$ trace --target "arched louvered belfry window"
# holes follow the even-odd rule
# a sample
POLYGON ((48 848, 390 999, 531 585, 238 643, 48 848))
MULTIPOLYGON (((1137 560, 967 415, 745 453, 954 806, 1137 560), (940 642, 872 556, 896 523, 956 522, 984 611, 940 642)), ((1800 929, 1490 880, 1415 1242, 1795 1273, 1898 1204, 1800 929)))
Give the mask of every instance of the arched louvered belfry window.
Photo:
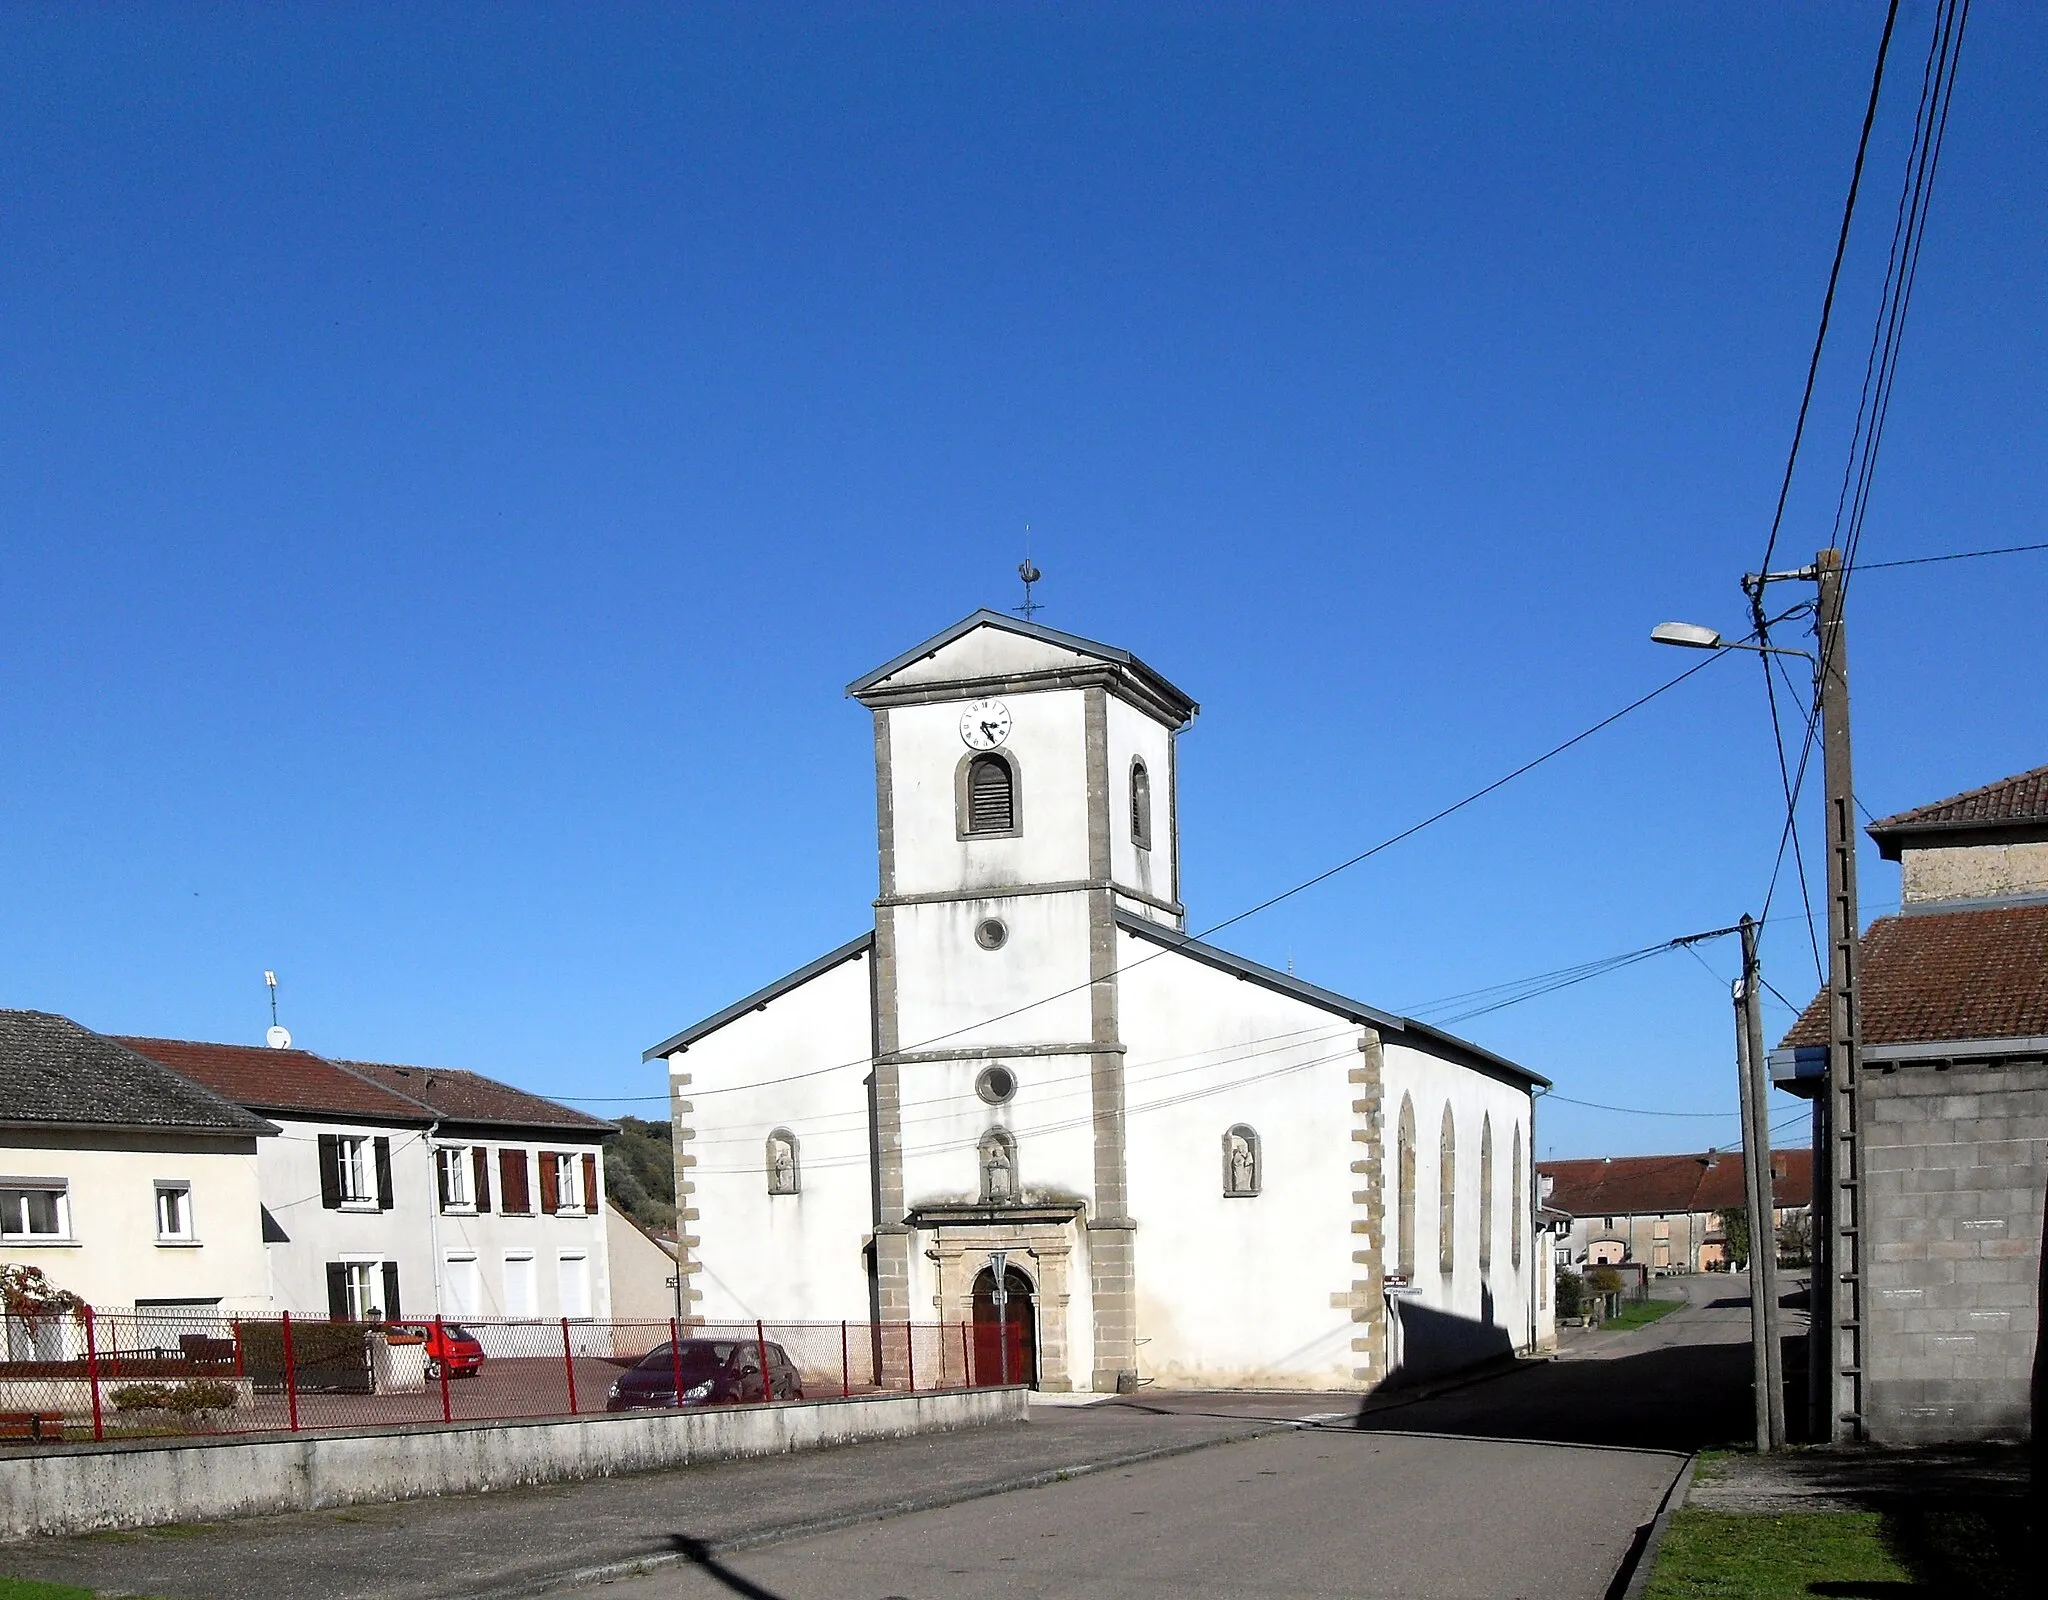
POLYGON ((1131 769, 1131 834, 1134 844, 1140 849, 1149 849, 1152 842, 1152 796, 1148 770, 1142 760, 1134 760, 1131 769))
POLYGON ((1017 800, 1015 771, 1008 757, 995 752, 971 756, 965 768, 962 827, 963 835, 1000 835, 1017 832, 1017 800))

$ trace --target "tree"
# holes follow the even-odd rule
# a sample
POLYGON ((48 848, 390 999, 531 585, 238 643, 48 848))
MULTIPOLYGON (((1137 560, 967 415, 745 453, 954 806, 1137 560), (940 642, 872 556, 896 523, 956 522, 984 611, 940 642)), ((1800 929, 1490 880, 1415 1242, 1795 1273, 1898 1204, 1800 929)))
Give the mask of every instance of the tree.
POLYGON ((644 1230, 666 1233, 677 1228, 671 1124, 621 1115, 619 1136, 604 1146, 607 1195, 644 1230))
POLYGON ((40 1268, 24 1264, 0 1264, 0 1309, 10 1316, 33 1317, 63 1314, 77 1316, 83 1313, 86 1304, 78 1294, 55 1287, 40 1268))
POLYGON ((1751 1250, 1751 1235, 1747 1207, 1730 1207, 1720 1212, 1728 1257, 1731 1264, 1747 1263, 1751 1250))

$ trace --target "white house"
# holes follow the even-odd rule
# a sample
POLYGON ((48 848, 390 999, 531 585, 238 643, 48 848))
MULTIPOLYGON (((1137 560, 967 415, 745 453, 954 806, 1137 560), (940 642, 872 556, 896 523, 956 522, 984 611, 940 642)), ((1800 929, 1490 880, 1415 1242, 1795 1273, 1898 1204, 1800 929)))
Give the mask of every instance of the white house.
POLYGON ((67 1018, 35 1011, 0 1010, 0 1261, 38 1267, 52 1284, 102 1309, 133 1309, 169 1320, 267 1311, 269 1284, 259 1226, 259 1148, 277 1144, 275 1125, 67 1018))
POLYGON ((332 1060, 310 1051, 131 1037, 125 1046, 271 1120, 282 1131, 261 1149, 262 1234, 276 1310, 351 1319, 418 1317, 607 1317, 610 1305, 601 1144, 611 1125, 474 1073, 332 1060))
POLYGON ((648 1050, 669 1062, 690 1305, 703 1318, 990 1321, 999 1251, 1035 1380, 1045 1388, 1118 1389, 1138 1385, 1358 1388, 1547 1343, 1553 1327, 1531 1208, 1532 1094, 1545 1080, 1487 1050, 1188 938, 1180 896, 1175 739, 1196 713, 1192 699, 1126 652, 983 610, 849 686, 874 716, 880 873, 873 930, 648 1050))

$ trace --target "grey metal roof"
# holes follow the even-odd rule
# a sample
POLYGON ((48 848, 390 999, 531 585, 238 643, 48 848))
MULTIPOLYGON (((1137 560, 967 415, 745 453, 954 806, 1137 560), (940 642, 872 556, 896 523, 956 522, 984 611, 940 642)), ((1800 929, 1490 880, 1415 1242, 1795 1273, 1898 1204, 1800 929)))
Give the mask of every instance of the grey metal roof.
POLYGON ((765 1008, 768 1003, 829 970, 866 952, 874 943, 874 933, 870 931, 643 1052, 643 1063, 683 1049, 749 1012, 765 1008))
POLYGON ((1549 1088, 1551 1081, 1509 1060, 1472 1043, 1422 1023, 1388 1013, 1190 937, 1119 907, 1115 919, 1121 928, 1245 980, 1255 982, 1358 1023, 1369 1024, 1384 1034, 1405 1035, 1432 1045, 1460 1059, 1463 1064, 1526 1088, 1549 1088))
POLYGON ((220 1132, 252 1136, 277 1134, 277 1126, 131 1049, 61 1016, 30 1010, 0 1009, 0 1123, 57 1127, 136 1128, 220 1132))
POLYGON ((1197 703, 1183 691, 1128 651, 983 608, 850 683, 845 693, 856 698, 904 668, 978 628, 988 626, 1088 655, 1123 668, 1142 680, 1185 720, 1199 709, 1197 703))

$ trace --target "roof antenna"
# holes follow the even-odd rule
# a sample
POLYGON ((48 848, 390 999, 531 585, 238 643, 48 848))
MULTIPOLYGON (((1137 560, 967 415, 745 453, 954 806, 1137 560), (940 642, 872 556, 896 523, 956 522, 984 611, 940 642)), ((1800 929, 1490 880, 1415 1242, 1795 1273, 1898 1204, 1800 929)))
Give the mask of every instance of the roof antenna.
POLYGON ((1010 609, 1022 616, 1027 623, 1032 623, 1036 610, 1044 608, 1033 599, 1033 585, 1042 579, 1042 573, 1032 562, 1029 555, 1029 536, 1030 528, 1027 523, 1025 530, 1025 559, 1018 565, 1017 572, 1024 585, 1024 599, 1021 605, 1010 609))
POLYGON ((265 970, 264 980, 268 989, 271 1015, 271 1024, 266 1033, 266 1044, 274 1049, 289 1049, 292 1042, 290 1032, 278 1023, 277 1002, 277 978, 274 971, 265 970))

